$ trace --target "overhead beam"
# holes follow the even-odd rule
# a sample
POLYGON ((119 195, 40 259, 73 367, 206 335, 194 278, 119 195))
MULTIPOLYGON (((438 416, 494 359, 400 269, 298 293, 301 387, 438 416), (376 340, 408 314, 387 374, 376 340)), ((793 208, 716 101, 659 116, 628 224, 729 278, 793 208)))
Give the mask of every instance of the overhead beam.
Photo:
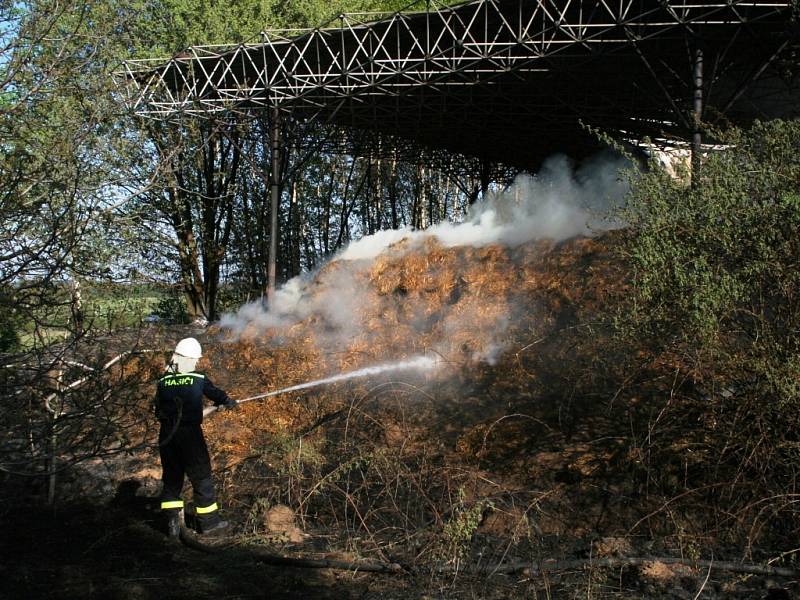
MULTIPOLYGON (((444 9, 426 0, 419 0, 412 8, 440 8, 416 13, 395 13, 373 21, 374 15, 341 15, 327 26, 304 31, 264 32, 258 41, 231 47, 195 47, 166 61, 130 61, 120 81, 131 107, 143 116, 161 119, 223 115, 241 119, 275 106, 299 119, 311 119, 325 125, 372 132, 388 148, 403 138, 419 146, 528 164, 543 152, 580 146, 586 140, 578 122, 582 121, 603 130, 637 136, 693 138, 696 129, 693 115, 696 92, 691 60, 687 66, 686 45, 701 44, 708 64, 723 62, 721 87, 736 90, 723 105, 714 105, 715 98, 703 97, 705 113, 729 113, 739 119, 755 118, 759 107, 743 109, 737 101, 745 95, 747 87, 769 74, 769 67, 788 44, 792 0, 479 0, 444 9), (754 39, 762 46, 760 55, 753 52, 754 39), (518 151, 527 145, 529 153, 518 151)), ((798 109, 789 87, 783 99, 789 111, 798 109)))

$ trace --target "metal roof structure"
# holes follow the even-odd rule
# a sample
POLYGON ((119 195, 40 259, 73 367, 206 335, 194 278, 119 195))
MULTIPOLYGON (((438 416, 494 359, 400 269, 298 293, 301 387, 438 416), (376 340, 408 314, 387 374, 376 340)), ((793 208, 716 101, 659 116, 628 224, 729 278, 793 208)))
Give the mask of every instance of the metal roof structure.
POLYGON ((168 60, 127 62, 123 88, 137 113, 164 120, 188 116, 245 118, 262 109, 277 109, 299 121, 311 120, 333 128, 330 143, 355 154, 390 152, 411 155, 442 151, 528 168, 557 150, 580 158, 596 145, 583 124, 620 136, 689 139, 695 126, 691 112, 701 96, 703 120, 745 122, 754 118, 798 115, 798 89, 777 75, 782 53, 798 38, 791 0, 479 0, 450 7, 440 6, 433 0, 417 0, 405 11, 388 15, 341 15, 324 27, 303 31, 269 31, 253 42, 230 47, 194 47, 168 60))

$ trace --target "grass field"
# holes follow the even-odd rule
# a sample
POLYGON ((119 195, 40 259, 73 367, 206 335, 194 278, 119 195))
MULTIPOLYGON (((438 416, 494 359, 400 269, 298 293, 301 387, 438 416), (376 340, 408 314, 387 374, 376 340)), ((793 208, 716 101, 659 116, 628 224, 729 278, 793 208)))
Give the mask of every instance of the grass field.
MULTIPOLYGON (((149 286, 134 285, 105 285, 101 286, 85 286, 82 291, 82 301, 84 317, 84 328, 100 332, 107 332, 140 325, 145 317, 156 311, 161 301, 169 295, 168 291, 149 286)), ((20 344, 23 348, 30 347, 38 339, 41 343, 46 344, 60 341, 70 332, 72 315, 70 305, 66 301, 60 305, 48 307, 36 316, 40 321, 38 325, 31 320, 21 326, 18 331, 20 344)))

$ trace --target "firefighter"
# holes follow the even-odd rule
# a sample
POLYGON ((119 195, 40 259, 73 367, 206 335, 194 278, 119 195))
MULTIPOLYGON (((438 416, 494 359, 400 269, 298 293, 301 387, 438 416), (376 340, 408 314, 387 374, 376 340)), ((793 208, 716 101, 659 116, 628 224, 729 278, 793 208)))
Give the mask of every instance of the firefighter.
POLYGON ((195 338, 186 338, 179 341, 165 373, 158 382, 155 404, 156 413, 160 422, 159 447, 162 470, 162 485, 161 508, 167 515, 168 531, 171 538, 179 535, 184 506, 181 494, 186 475, 192 484, 198 533, 213 534, 224 533, 229 524, 220 517, 216 499, 209 454, 201 426, 203 418, 203 396, 207 397, 220 409, 236 407, 236 401, 228 397, 227 393, 214 385, 206 375, 195 371, 195 367, 202 354, 201 346, 195 338))

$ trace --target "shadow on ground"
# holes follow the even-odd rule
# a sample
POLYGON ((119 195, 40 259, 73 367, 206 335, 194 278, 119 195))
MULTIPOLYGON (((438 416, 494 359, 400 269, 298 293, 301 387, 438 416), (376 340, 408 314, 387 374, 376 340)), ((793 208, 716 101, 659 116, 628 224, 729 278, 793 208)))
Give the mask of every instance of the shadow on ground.
POLYGON ((155 499, 135 496, 134 489, 122 486, 114 501, 106 505, 74 504, 51 508, 40 506, 2 506, 3 534, 0 538, 0 579, 3 583, 1 597, 8 599, 85 599, 124 600, 252 598, 349 598, 361 596, 356 581, 339 581, 336 574, 326 571, 290 570, 270 567, 251 561, 243 561, 234 554, 223 553, 211 555, 200 553, 168 539, 164 531, 155 499))

